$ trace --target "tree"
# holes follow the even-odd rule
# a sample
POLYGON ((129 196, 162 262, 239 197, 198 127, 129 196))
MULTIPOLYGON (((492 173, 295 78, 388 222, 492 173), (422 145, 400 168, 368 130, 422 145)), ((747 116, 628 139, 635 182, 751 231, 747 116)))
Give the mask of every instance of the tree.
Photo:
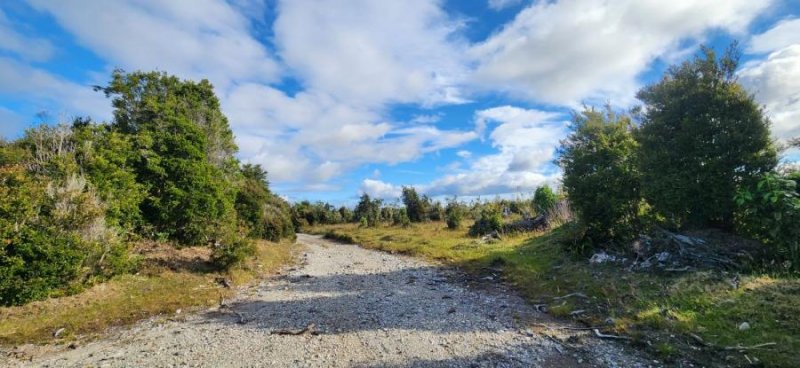
POLYGON ((544 185, 537 188, 535 192, 533 202, 534 202, 534 206, 538 214, 546 214, 550 210, 555 207, 558 200, 556 195, 549 186, 544 185))
POLYGON ((692 60, 670 68, 662 80, 639 91, 637 96, 645 105, 643 120, 637 136, 641 146, 640 162, 643 195, 659 214, 663 215, 674 227, 701 227, 712 226, 726 229, 732 227, 735 205, 733 199, 739 188, 752 185, 758 176, 772 170, 777 162, 775 149, 770 139, 769 122, 761 108, 736 80, 739 53, 735 43, 719 59, 712 49, 703 47, 701 53, 692 60))
POLYGON ((233 155, 236 149, 227 121, 222 114, 211 84, 204 80, 199 83, 181 80, 176 77, 157 72, 136 72, 127 74, 117 69, 108 86, 100 88, 112 101, 115 117, 110 129, 131 136, 137 159, 131 165, 137 177, 137 182, 146 184, 147 195, 141 206, 143 216, 156 232, 163 233, 180 243, 194 245, 211 241, 236 228, 235 202, 238 163, 233 155))
POLYGON ((367 226, 373 227, 377 225, 380 218, 380 210, 382 202, 380 199, 371 199, 368 194, 363 193, 354 211, 354 218, 361 222, 365 222, 367 226))
POLYGON ((422 222, 428 220, 428 212, 430 205, 429 200, 425 197, 421 198, 413 187, 408 187, 404 186, 402 189, 402 200, 406 208, 406 211, 411 222, 422 222))
POLYGON ((632 134, 632 124, 629 117, 615 113, 609 107, 604 111, 588 109, 574 115, 574 130, 561 144, 559 163, 564 171, 563 185, 572 206, 576 211, 581 222, 586 228, 587 239, 594 245, 609 245, 627 240, 637 231, 637 218, 641 203, 639 174, 636 157, 638 146, 632 134))
POLYGON ((294 236, 294 228, 288 203, 270 192, 267 177, 267 173, 260 165, 244 164, 241 169, 243 179, 236 197, 236 208, 239 219, 249 227, 250 236, 273 241, 277 241, 283 238, 289 238, 294 236))

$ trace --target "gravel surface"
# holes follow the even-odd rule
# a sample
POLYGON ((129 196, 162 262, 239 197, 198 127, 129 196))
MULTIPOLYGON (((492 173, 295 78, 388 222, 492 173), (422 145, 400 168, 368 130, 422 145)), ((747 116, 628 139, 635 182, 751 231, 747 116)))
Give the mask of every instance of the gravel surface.
POLYGON ((179 321, 148 320, 130 328, 112 332, 101 340, 71 348, 57 347, 26 362, 0 359, 0 365, 60 367, 64 366, 255 367, 562 367, 643 367, 657 365, 623 346, 576 331, 531 329, 533 323, 559 324, 538 312, 498 284, 490 287, 466 287, 458 274, 415 259, 368 250, 352 245, 333 243, 314 236, 300 234, 297 241, 306 247, 300 265, 258 285, 241 291, 236 299, 225 302, 227 306, 188 316, 179 321))

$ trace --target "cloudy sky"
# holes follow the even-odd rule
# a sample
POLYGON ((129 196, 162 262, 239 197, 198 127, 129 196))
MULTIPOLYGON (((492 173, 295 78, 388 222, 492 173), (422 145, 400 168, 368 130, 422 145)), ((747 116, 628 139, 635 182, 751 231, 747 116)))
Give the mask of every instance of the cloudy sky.
MULTIPOLYGON (((800 135, 800 0, 569 0, 547 1, 515 0, 288 0, 284 1, 234 0, 12 0, 0 2, 0 135, 13 138, 40 120, 36 114, 46 110, 51 122, 87 115, 101 121, 112 116, 109 102, 89 86, 106 82, 112 69, 165 71, 187 79, 210 79, 236 134, 242 160, 266 166, 274 190, 292 199, 319 199, 348 204, 360 191, 390 199, 396 197, 400 185, 410 184, 431 195, 488 196, 528 193, 538 185, 556 183, 561 173, 552 163, 558 143, 569 131, 569 111, 583 105, 609 102, 620 109, 637 105, 634 95, 639 88, 658 79, 667 66, 693 56, 701 43, 722 50, 734 39, 741 43, 744 54, 738 78, 765 107, 773 122, 773 134, 777 140, 800 135)), ((798 153, 789 153, 789 160, 800 160, 798 153)))

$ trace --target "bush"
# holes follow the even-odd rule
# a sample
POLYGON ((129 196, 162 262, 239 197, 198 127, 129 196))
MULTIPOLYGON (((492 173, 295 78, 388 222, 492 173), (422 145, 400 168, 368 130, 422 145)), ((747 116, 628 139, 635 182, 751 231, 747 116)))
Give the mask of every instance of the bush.
POLYGON ((586 240, 596 246, 607 246, 623 243, 635 236, 638 230, 638 217, 642 203, 639 191, 639 175, 636 156, 638 146, 631 132, 631 120, 626 116, 616 114, 609 109, 603 112, 588 108, 574 117, 575 128, 568 138, 562 142, 560 164, 564 171, 563 184, 572 206, 586 230, 586 240))
POLYGON ((220 241, 213 246, 211 259, 213 264, 220 269, 226 270, 240 264, 245 260, 255 254, 255 245, 253 241, 242 236, 236 235, 227 235, 220 241))
POLYGON ((430 205, 429 200, 426 196, 420 197, 413 187, 404 187, 402 189, 402 200, 406 208, 407 213, 411 222, 421 222, 429 220, 428 219, 430 205))
POLYGON ((258 165, 247 164, 242 166, 241 170, 243 178, 241 185, 236 197, 235 208, 240 221, 249 229, 249 236, 274 241, 278 241, 283 238, 293 238, 295 234, 291 210, 288 203, 270 192, 266 178, 267 173, 258 165))
POLYGON ((774 173, 770 173, 762 176, 755 186, 741 189, 735 199, 737 206, 737 223, 739 231, 760 241, 772 248, 770 253, 775 255, 781 260, 788 261, 790 267, 796 270, 800 270, 800 199, 797 182, 787 177, 782 177, 774 173))
POLYGON ((446 221, 448 229, 454 230, 460 228, 465 212, 463 206, 454 199, 448 202, 445 211, 446 221))
POLYGON ((641 147, 642 193, 649 204, 674 227, 705 227, 710 226, 728 229, 732 227, 735 204, 733 199, 738 189, 752 185, 758 176, 772 170, 777 163, 775 150, 771 142, 768 120, 760 106, 737 81, 736 70, 739 55, 734 45, 725 55, 718 59, 713 50, 704 47, 701 55, 692 60, 671 68, 659 82, 641 90, 637 95, 645 104, 645 113, 637 137, 641 147))
POLYGON ((120 241, 114 230, 105 226, 104 216, 105 208, 83 177, 74 175, 62 182, 52 181, 46 185, 28 174, 20 167, 7 166, 0 168, 0 245, 0 305, 21 304, 26 302, 72 291, 97 279, 104 279, 119 273, 130 271, 134 266, 133 260, 129 257, 127 245, 120 241))
POLYGON ((547 213, 554 208, 558 200, 557 196, 552 190, 549 186, 541 186, 536 189, 533 201, 537 214, 543 215, 547 213))
POLYGON ((396 227, 397 226, 407 227, 411 225, 411 222, 408 216, 405 208, 401 208, 394 217, 393 219, 393 223, 396 227))
POLYGON ((484 207, 481 212, 480 216, 470 228, 469 233, 470 236, 480 236, 488 234, 492 232, 502 232, 503 228, 503 223, 501 214, 495 209, 491 207, 484 207))

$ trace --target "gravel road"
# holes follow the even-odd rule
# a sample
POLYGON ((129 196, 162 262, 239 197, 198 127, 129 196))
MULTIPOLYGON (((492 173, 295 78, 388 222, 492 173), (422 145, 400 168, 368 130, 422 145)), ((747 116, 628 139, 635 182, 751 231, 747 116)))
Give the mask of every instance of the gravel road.
POLYGON ((465 286, 458 274, 415 259, 327 241, 315 236, 300 234, 298 240, 305 248, 301 263, 283 274, 241 291, 236 299, 227 301, 227 307, 205 311, 176 321, 149 320, 130 328, 112 332, 106 338, 70 349, 60 348, 28 362, 12 361, 0 362, 23 366, 71 367, 76 366, 178 367, 189 366, 216 367, 589 367, 603 366, 629 367, 658 365, 619 345, 574 331, 531 329, 532 323, 558 325, 500 286, 486 287, 465 286))

